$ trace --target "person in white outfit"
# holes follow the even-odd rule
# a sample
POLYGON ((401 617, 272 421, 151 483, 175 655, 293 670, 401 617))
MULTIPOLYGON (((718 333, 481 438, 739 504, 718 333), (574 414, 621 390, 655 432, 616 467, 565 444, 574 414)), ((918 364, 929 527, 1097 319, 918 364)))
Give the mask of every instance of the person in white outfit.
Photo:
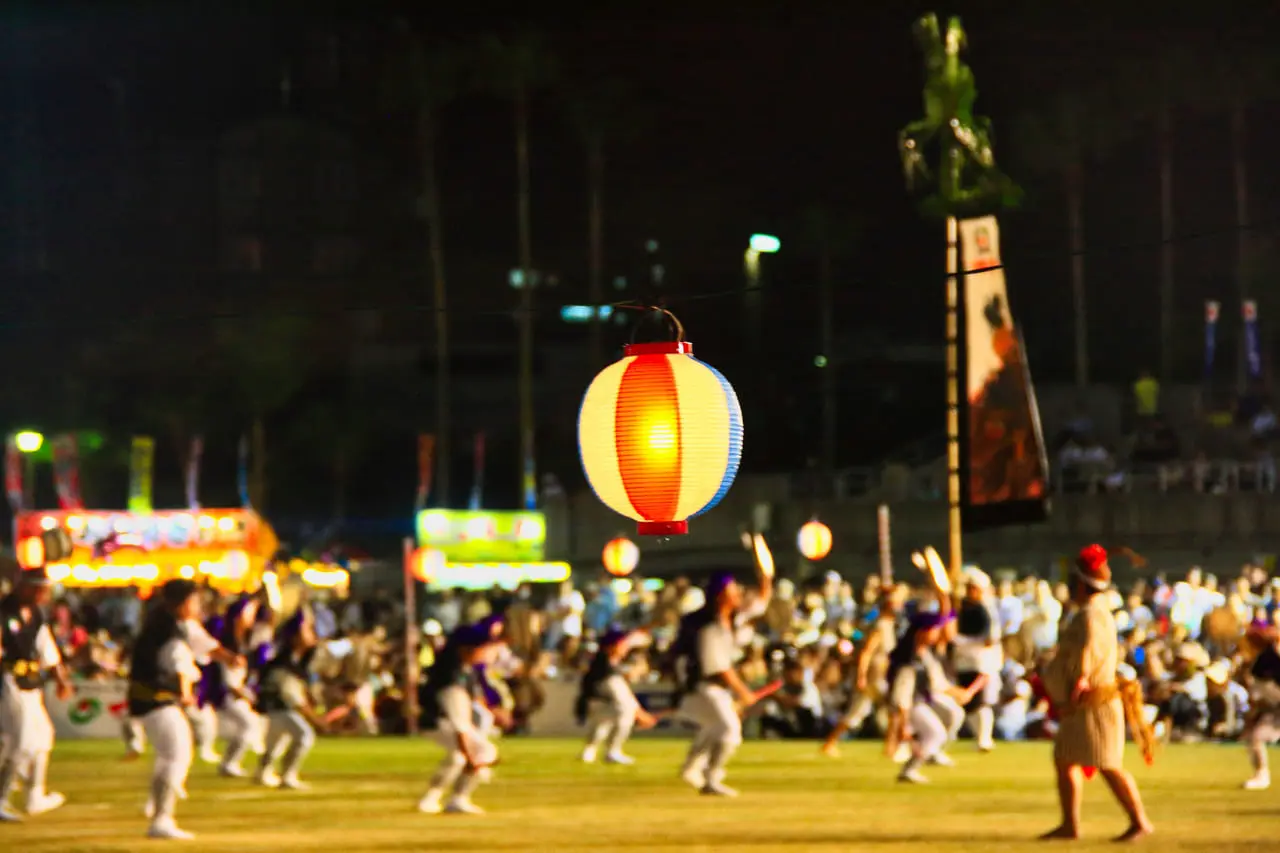
POLYGON ((1280 738, 1280 636, 1273 627, 1251 629, 1245 639, 1258 652, 1250 667, 1250 691, 1251 707, 1245 727, 1244 738, 1255 774, 1243 784, 1246 790, 1264 790, 1270 787, 1271 781, 1267 751, 1268 747, 1280 738))
POLYGON ((995 705, 999 702, 1002 686, 1000 674, 1003 664, 1002 632, 1000 616, 991 594, 992 585, 989 576, 975 567, 965 569, 965 597, 960 605, 953 648, 953 659, 958 686, 973 689, 973 699, 963 708, 980 752, 990 752, 994 747, 995 705))
POLYGON ((275 655, 262 672, 259 684, 256 711, 267 719, 266 748, 260 759, 257 780, 262 785, 303 791, 309 787, 298 778, 302 764, 314 746, 317 729, 324 729, 326 723, 315 710, 308 689, 312 661, 317 643, 310 611, 304 606, 282 625, 277 639, 275 655), (273 766, 280 761, 280 771, 278 776, 273 766))
MULTIPOLYGON (((248 686, 248 666, 243 659, 218 664, 219 669, 216 674, 214 702, 220 709, 229 731, 228 739, 219 769, 221 776, 237 778, 247 775, 240 765, 246 753, 256 747, 263 747, 262 741, 265 722, 254 708, 254 697, 248 686)), ((241 656, 249 650, 249 635, 257 618, 259 603, 256 598, 244 597, 232 603, 222 618, 219 640, 224 649, 241 656)), ((258 753, 266 752, 264 747, 258 753)))
POLYGON ((750 640, 749 625, 765 613, 772 591, 771 565, 769 571, 759 570, 760 594, 754 598, 751 609, 743 609, 744 591, 731 572, 722 571, 714 573, 704 590, 706 603, 702 609, 685 617, 675 644, 678 672, 687 691, 680 706, 681 714, 696 723, 699 729, 687 754, 680 774, 684 780, 705 795, 736 797, 737 792, 724 784, 727 763, 743 740, 740 707, 749 707, 759 698, 746 684, 735 669, 741 643, 750 640))
POLYGON ((65 801, 63 794, 46 791, 46 776, 54 739, 54 730, 44 703, 44 682, 46 673, 52 673, 57 681, 57 696, 65 702, 73 693, 55 640, 42 611, 49 598, 49 581, 43 568, 24 570, 15 591, 0 601, 0 708, 0 821, 12 822, 22 818, 9 802, 20 778, 26 781, 25 813, 29 816, 36 816, 60 807, 65 801))
POLYGON ((610 764, 631 765, 635 760, 624 753, 623 747, 635 727, 651 728, 657 719, 642 708, 632 689, 622 666, 633 645, 644 634, 613 628, 603 635, 589 668, 583 676, 575 709, 578 722, 589 726, 589 733, 580 758, 585 763, 595 763, 600 747, 606 745, 605 761, 610 764))
POLYGON ((198 618, 200 604, 197 585, 187 580, 170 580, 160 590, 161 605, 150 613, 136 642, 130 666, 128 693, 129 716, 140 721, 155 749, 155 755, 146 814, 152 820, 147 834, 152 838, 185 840, 194 837, 178 827, 175 818, 176 801, 183 795, 187 776, 194 758, 194 743, 190 724, 183 709, 195 702, 194 687, 200 676, 199 666, 184 631, 184 623, 198 618))
POLYGON ((423 728, 431 732, 446 752, 418 806, 419 811, 428 814, 450 813, 483 814, 483 810, 470 800, 475 789, 492 774, 490 768, 498 762, 498 749, 487 737, 489 731, 478 728, 476 715, 478 692, 474 669, 489 662, 505 641, 501 618, 491 616, 471 625, 461 627, 452 632, 427 674, 421 690, 423 728))
POLYGON ((969 702, 976 690, 955 688, 950 682, 933 650, 953 635, 955 625, 948 594, 939 593, 940 609, 932 612, 918 612, 912 616, 910 626, 898 643, 891 660, 889 697, 891 716, 886 746, 889 755, 896 752, 897 745, 910 738, 912 753, 900 771, 899 782, 918 783, 928 782, 919 769, 926 763, 950 765, 949 759, 943 759, 945 746, 954 738, 963 717, 960 707, 969 702))

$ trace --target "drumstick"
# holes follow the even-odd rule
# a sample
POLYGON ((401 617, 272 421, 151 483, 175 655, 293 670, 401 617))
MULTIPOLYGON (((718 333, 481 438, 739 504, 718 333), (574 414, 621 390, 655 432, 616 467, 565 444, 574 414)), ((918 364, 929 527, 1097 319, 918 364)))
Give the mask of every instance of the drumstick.
POLYGON ((775 571, 773 556, 762 535, 756 533, 752 538, 755 560, 762 576, 770 579, 774 577, 775 571))

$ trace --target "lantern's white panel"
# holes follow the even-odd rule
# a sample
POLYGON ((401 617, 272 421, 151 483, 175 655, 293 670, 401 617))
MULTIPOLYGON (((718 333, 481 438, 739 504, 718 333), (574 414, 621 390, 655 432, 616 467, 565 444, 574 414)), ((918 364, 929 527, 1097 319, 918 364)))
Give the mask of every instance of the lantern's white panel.
POLYGON ((724 390, 718 377, 702 363, 689 356, 676 355, 668 357, 675 379, 680 417, 682 464, 680 493, 675 518, 684 520, 706 507, 720 491, 729 464, 730 448, 730 411, 724 390))
POLYGON ((582 465, 590 486, 601 501, 615 512, 635 520, 642 520, 628 498, 619 469, 615 430, 617 399, 623 376, 633 358, 625 358, 607 367, 598 374, 586 391, 579 414, 578 437, 582 465))

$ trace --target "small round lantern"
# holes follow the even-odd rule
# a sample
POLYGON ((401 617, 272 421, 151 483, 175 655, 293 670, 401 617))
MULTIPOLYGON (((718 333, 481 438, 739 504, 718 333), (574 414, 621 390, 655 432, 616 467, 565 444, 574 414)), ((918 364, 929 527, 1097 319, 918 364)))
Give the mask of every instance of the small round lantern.
POLYGON ((425 584, 431 584, 438 577, 445 566, 446 560, 443 552, 433 548, 423 547, 416 550, 411 554, 408 569, 415 579, 425 584))
POLYGON ((693 357, 691 344, 683 340, 663 343, 631 344, 624 349, 624 357, 599 373, 586 391, 579 415, 578 436, 583 467, 590 486, 602 502, 617 513, 636 520, 640 535, 672 535, 688 533, 687 520, 713 508, 727 494, 739 468, 743 437, 741 409, 734 389, 718 371, 693 357))
POLYGON ((624 537, 618 537, 607 543, 602 551, 602 561, 606 571, 617 577, 624 577, 630 574, 638 564, 640 553, 638 546, 633 542, 624 537))
POLYGON ((797 546, 799 551, 806 559, 814 561, 823 559, 830 553, 833 542, 832 533, 828 526, 817 520, 811 520, 800 528, 797 538, 797 546))
POLYGON ((43 538, 38 536, 32 536, 21 539, 16 550, 18 563, 22 569, 35 569, 45 566, 45 550, 43 538))

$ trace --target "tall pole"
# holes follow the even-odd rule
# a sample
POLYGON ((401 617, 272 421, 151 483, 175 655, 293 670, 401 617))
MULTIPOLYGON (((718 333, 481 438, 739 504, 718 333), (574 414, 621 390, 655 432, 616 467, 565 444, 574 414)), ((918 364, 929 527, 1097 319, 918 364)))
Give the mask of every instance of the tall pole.
POLYGON ((522 503, 526 510, 536 509, 535 423, 533 409, 533 271, 531 240, 531 216, 528 132, 528 88, 525 80, 517 79, 515 89, 515 113, 517 141, 518 193, 518 225, 519 253, 522 276, 520 293, 519 342, 519 415, 521 458, 521 483, 522 503))
POLYGON ((437 136, 435 103, 424 103, 419 108, 419 132, 423 172, 425 212, 428 230, 428 249, 433 291, 436 362, 435 385, 435 413, 436 493, 442 507, 450 506, 451 437, 449 321, 439 185, 437 170, 437 136))
POLYGON ((834 322, 832 307, 832 263, 830 246, 823 246, 820 275, 821 299, 821 353, 825 361, 822 366, 822 422, 822 459, 826 475, 829 479, 834 473, 837 423, 834 346, 834 322))
POLYGON ((417 684, 418 680, 418 628, 415 578, 411 570, 411 564, 414 548, 414 539, 407 537, 403 540, 402 568, 404 587, 405 621, 404 652, 405 657, 403 711, 407 734, 414 735, 418 730, 417 684))
MULTIPOLYGON (((1236 212, 1236 274, 1238 295, 1242 303, 1250 297, 1248 262, 1250 218, 1249 214, 1247 140, 1247 129, 1245 103, 1237 98, 1231 106, 1231 141, 1234 189, 1236 212)), ((1237 387, 1240 392, 1247 390, 1247 354, 1243 335, 1241 337, 1237 357, 1237 387)))
POLYGON ((960 406, 959 343, 960 296, 958 226, 957 218, 949 215, 946 219, 946 369, 948 500, 949 569, 954 586, 958 582, 962 569, 961 487, 960 460, 960 406))

